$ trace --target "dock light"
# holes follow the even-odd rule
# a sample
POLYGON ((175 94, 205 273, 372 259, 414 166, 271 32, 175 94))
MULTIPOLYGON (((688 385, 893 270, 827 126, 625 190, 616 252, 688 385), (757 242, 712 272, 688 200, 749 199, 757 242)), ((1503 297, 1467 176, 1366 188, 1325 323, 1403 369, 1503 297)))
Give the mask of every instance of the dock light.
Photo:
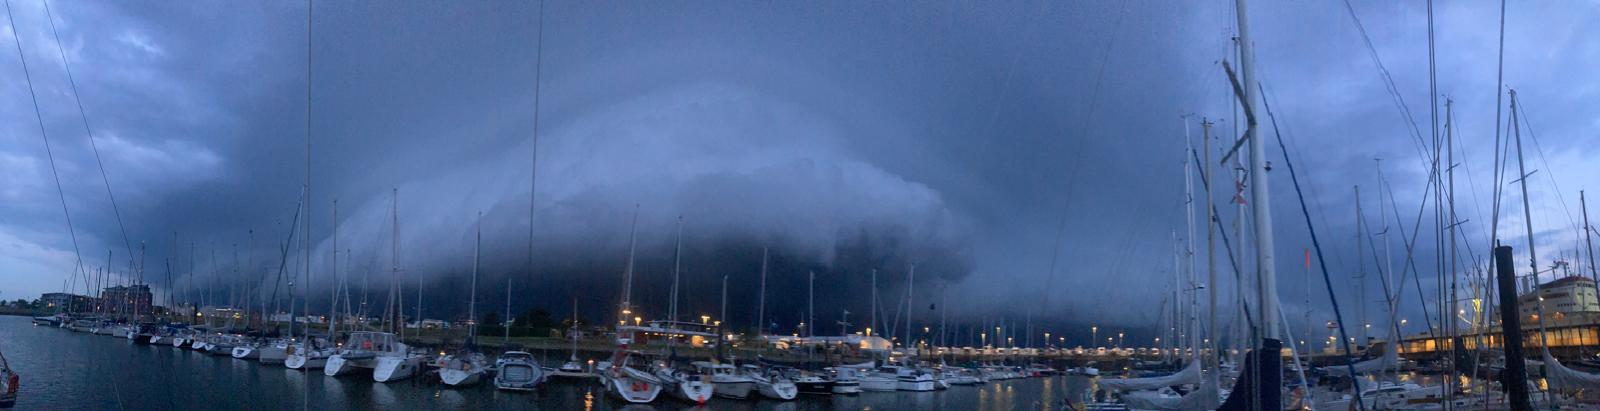
POLYGON ((717 320, 713 322, 713 325, 719 327, 720 327, 721 320, 717 320))
POLYGON ((706 315, 701 315, 703 316, 700 316, 702 320, 702 323, 710 323, 710 316, 706 315))
POLYGON ((865 333, 867 336, 871 336, 872 334, 872 328, 869 327, 865 329, 865 333))
POLYGON ((636 326, 638 326, 642 320, 641 318, 636 316, 635 318, 634 316, 634 320, 636 324, 636 326))

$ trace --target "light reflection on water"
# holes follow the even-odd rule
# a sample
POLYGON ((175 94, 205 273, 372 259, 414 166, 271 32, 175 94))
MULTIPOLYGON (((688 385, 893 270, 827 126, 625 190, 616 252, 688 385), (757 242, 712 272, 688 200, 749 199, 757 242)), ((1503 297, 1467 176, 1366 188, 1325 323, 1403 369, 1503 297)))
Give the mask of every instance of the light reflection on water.
MULTIPOLYGON (((304 404, 312 409, 574 409, 601 411, 625 409, 688 409, 689 404, 664 398, 651 406, 630 406, 607 396, 599 385, 551 383, 532 393, 495 391, 488 379, 475 388, 449 389, 420 378, 385 384, 371 382, 369 373, 328 378, 319 371, 305 372, 162 346, 136 346, 128 340, 33 326, 26 317, 0 316, 0 345, 11 365, 24 377, 17 409, 50 409, 73 408, 146 410, 227 409, 299 409, 304 404)), ((999 381, 977 386, 958 386, 935 392, 864 393, 853 396, 805 396, 793 402, 713 400, 707 406, 693 409, 768 411, 951 409, 967 410, 1058 409, 1062 399, 1080 400, 1091 383, 1086 379, 1059 377, 999 381)), ((549 358, 557 364, 562 358, 549 358)))

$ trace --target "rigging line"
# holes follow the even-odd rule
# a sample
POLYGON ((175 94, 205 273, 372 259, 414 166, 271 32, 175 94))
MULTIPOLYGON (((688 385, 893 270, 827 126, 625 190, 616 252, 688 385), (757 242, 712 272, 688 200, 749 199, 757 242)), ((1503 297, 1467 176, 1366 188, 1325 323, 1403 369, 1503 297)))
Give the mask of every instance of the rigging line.
MULTIPOLYGON (((50 144, 47 131, 40 110, 36 92, 32 82, 25 55, 20 44, 20 36, 17 32, 16 25, 9 0, 5 0, 8 19, 16 48, 24 72, 42 139, 44 143, 53 178, 56 186, 73 247, 76 263, 76 267, 73 273, 73 279, 81 275, 85 276, 83 262, 77 238, 73 226, 67 201, 50 144)), ((84 282, 87 290, 92 294, 92 289, 88 288, 88 278, 84 277, 84 282)))
MULTIPOLYGON (((1318 185, 1308 179, 1305 185, 1311 203, 1316 204, 1319 211, 1316 215, 1323 225, 1329 227, 1334 226, 1327 220, 1326 205, 1321 199, 1323 198, 1318 189, 1318 185)), ((1292 129, 1289 125, 1285 124, 1282 128, 1285 134, 1291 137, 1288 141, 1290 152, 1301 160, 1302 164, 1306 163, 1303 152, 1299 147, 1292 129)), ((1338 266, 1345 266, 1343 259, 1342 246, 1338 244, 1330 244, 1328 248, 1332 249, 1333 261, 1338 266)), ((1275 95, 1267 93, 1263 83, 1257 83, 1262 85, 1262 98, 1272 98, 1277 101, 1275 95)), ((1267 79, 1265 75, 1258 73, 1258 78, 1267 79)))
POLYGON ((1400 93, 1390 73, 1383 63, 1364 26, 1349 0, 1344 1, 1345 8, 1355 24, 1371 59, 1372 59, 1384 83, 1386 89, 1412 135, 1419 156, 1426 158, 1430 156, 1425 155, 1427 143, 1423 141, 1420 131, 1408 106, 1400 93))
MULTIPOLYGON (((1094 85, 1091 92, 1089 109, 1080 128, 1079 137, 1076 145, 1077 149, 1073 150, 1074 159, 1070 162, 1067 178, 1066 196, 1062 209, 1062 218, 1058 230, 1058 242, 1052 252, 1054 260, 1059 253, 1059 242, 1060 234, 1065 228, 1066 217, 1070 209, 1073 190, 1076 184, 1078 167, 1081 163, 1082 147, 1088 139, 1088 133, 1099 105, 1099 98, 1106 70, 1126 13, 1127 3, 1122 3, 1105 48, 1102 54, 1101 65, 1096 75, 1094 85)), ((1048 306, 1048 299, 1052 289, 1055 275, 1053 270, 1046 277, 1046 286, 1044 290, 1044 301, 1040 304, 1041 309, 1048 306)))
POLYGON ((1546 173, 1554 191, 1557 199, 1567 216, 1567 219, 1573 230, 1577 232, 1581 239, 1583 232, 1577 224, 1576 219, 1565 201, 1555 177, 1554 170, 1549 163, 1543 151, 1528 115, 1526 113, 1525 103, 1520 101, 1520 98, 1512 97, 1516 100, 1517 106, 1516 110, 1519 117, 1518 124, 1529 131, 1530 138, 1537 154, 1545 169, 1550 171, 1546 173))
POLYGON ((1501 130, 1503 116, 1502 112, 1503 106, 1503 94, 1504 84, 1503 80, 1504 64, 1506 0, 1501 0, 1499 27, 1497 75, 1497 85, 1495 91, 1496 97, 1495 150, 1494 165, 1495 177, 1493 205, 1490 230, 1490 247, 1498 246, 1498 225, 1501 191, 1502 169, 1500 149, 1502 137, 1501 130))
POLYGON ((52 34, 55 39, 59 55, 61 59, 65 73, 70 85, 83 124, 93 152, 122 236, 124 241, 130 263, 133 261, 134 257, 127 231, 124 224, 100 154, 98 150, 96 140, 87 118, 77 86, 68 61, 64 54, 64 50, 55 24, 49 1, 43 0, 43 4, 52 34))
MULTIPOLYGON (((1269 120, 1273 125, 1274 133, 1278 142, 1291 178, 1308 231, 1308 233, 1318 257, 1318 261, 1336 320, 1339 333, 1340 344, 1344 347, 1344 361, 1351 376, 1357 375, 1350 357, 1353 352, 1337 298, 1326 265, 1326 260, 1322 259, 1323 252, 1312 221, 1311 216, 1292 161, 1289 157, 1288 149, 1277 127, 1275 117, 1266 99, 1262 99, 1263 104, 1268 114, 1269 120)), ((1361 384, 1359 378, 1351 378, 1355 394, 1355 402, 1359 408, 1364 408, 1364 402, 1361 397, 1361 384)), ((1265 95, 1265 88, 1261 89, 1265 95)))

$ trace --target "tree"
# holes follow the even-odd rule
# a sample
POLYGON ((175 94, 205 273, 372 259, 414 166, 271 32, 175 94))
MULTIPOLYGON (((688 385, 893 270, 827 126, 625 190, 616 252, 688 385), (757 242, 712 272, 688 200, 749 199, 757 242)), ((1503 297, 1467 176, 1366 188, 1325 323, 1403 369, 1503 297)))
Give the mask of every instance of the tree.
POLYGON ((548 311, 541 309, 530 309, 518 315, 513 322, 513 326, 520 327, 547 328, 552 328, 559 324, 551 315, 548 311))

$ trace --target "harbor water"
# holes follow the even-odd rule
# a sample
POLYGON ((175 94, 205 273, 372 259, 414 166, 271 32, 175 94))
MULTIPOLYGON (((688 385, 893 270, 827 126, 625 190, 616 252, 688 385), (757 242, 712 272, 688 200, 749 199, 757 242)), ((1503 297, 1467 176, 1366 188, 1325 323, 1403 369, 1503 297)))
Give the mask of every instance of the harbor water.
MULTIPOLYGON (((1092 382, 1076 377, 1027 378, 993 382, 978 386, 956 386, 944 391, 867 393, 850 396, 804 396, 792 402, 714 399, 702 408, 661 396, 654 404, 630 406, 607 395, 598 383, 547 382, 536 392, 522 393, 496 391, 489 382, 465 389, 451 389, 425 377, 393 383, 373 383, 368 375, 326 377, 319 371, 305 372, 223 356, 213 356, 163 345, 135 345, 128 339, 78 333, 64 329, 32 325, 28 317, 0 316, 0 351, 23 378, 16 410, 90 409, 131 410, 447 409, 540 410, 695 409, 734 410, 1057 410, 1069 398, 1078 403, 1092 382)), ((552 353, 550 361, 557 361, 567 353, 552 353)))

